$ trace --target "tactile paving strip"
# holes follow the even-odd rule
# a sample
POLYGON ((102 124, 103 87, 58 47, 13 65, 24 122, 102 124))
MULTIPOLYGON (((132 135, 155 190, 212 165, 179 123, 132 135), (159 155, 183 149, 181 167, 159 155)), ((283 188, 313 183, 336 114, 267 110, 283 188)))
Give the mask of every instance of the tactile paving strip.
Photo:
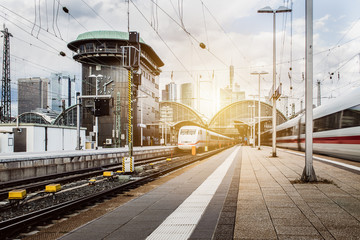
POLYGON ((173 213, 166 218, 164 222, 147 237, 148 240, 174 239, 179 240, 188 239, 198 223, 206 208, 216 191, 236 156, 240 148, 238 146, 233 153, 198 187, 173 213))

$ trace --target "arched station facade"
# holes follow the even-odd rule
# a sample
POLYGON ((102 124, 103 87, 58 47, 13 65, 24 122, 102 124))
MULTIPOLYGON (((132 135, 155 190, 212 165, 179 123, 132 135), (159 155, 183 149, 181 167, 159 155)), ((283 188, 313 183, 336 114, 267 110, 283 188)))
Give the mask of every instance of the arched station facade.
MULTIPOLYGON (((209 121, 195 110, 188 106, 177 102, 160 102, 161 134, 162 138, 166 139, 165 144, 176 144, 179 130, 182 126, 189 125, 196 125, 224 135, 226 135, 242 141, 246 138, 250 140, 252 130, 255 128, 255 138, 257 138, 258 130, 258 101, 250 100, 243 100, 231 104, 223 108, 216 114, 209 121)), ((272 128, 272 106, 266 103, 262 102, 260 108, 261 112, 260 131, 263 132, 272 128)), ((277 125, 282 123, 288 120, 281 112, 277 110, 277 125)))

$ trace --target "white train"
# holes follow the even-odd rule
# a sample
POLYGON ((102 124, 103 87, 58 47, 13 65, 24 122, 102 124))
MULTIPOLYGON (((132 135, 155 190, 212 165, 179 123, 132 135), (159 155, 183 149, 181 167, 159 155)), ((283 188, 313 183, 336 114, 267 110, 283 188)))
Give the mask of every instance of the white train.
MULTIPOLYGON (((360 87, 343 96, 335 99, 326 104, 319 106, 313 110, 314 127, 313 132, 313 151, 317 153, 343 158, 360 161, 360 87)), ((300 150, 304 150, 305 146, 305 115, 303 114, 282 124, 277 127, 277 146, 282 147, 300 150)), ((264 136, 264 140, 270 142, 271 140, 271 131, 264 136)))
POLYGON ((227 144, 232 144, 235 142, 234 139, 216 133, 197 126, 184 126, 180 128, 178 136, 178 148, 182 150, 191 150, 194 145, 197 150, 204 149, 206 145, 210 148, 214 148, 229 145, 227 144))

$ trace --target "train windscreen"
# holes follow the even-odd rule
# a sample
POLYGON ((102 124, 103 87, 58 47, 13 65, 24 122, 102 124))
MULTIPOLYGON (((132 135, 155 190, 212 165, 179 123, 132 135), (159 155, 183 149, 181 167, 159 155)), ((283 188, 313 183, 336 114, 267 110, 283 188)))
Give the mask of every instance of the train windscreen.
POLYGON ((181 129, 180 134, 183 135, 195 135, 196 133, 196 129, 181 129))

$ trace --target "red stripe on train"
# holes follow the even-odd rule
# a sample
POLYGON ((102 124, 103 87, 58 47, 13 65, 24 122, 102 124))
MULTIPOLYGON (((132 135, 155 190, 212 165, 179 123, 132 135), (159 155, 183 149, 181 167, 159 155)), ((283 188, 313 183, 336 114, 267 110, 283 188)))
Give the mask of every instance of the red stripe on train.
MULTIPOLYGON (((337 137, 329 137, 317 138, 313 138, 313 143, 332 144, 360 144, 360 136, 341 136, 337 137)), ((296 139, 280 139, 282 140, 277 140, 277 142, 282 143, 296 143, 299 141, 296 139)), ((305 139, 301 138, 303 139, 300 139, 300 142, 303 143, 305 142, 305 139)))

